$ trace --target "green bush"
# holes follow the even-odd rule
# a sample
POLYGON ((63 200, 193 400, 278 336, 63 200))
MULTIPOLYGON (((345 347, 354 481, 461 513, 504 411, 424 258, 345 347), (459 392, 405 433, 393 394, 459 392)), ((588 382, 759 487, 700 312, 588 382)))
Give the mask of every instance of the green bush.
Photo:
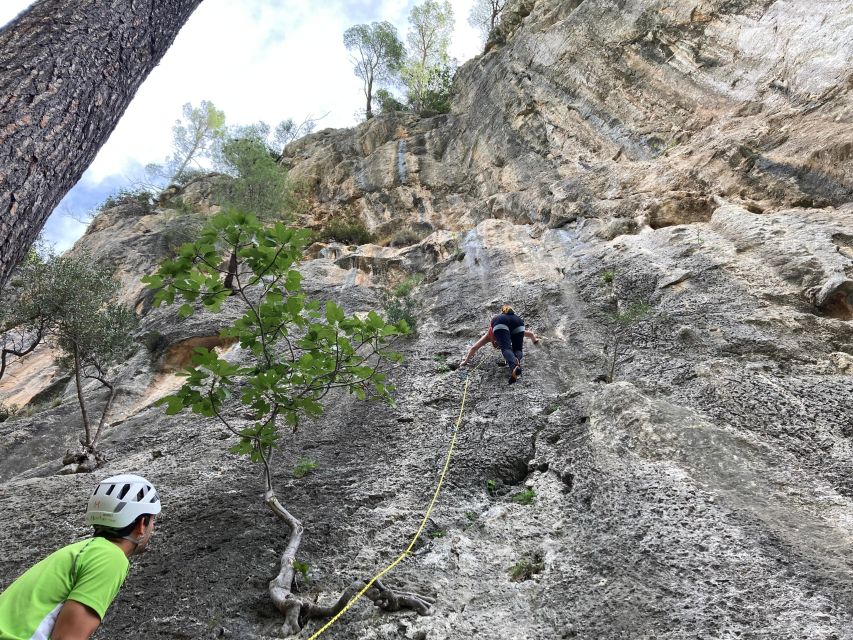
POLYGON ((186 243, 193 242, 198 239, 204 225, 204 218, 199 215, 190 213, 175 216, 167 220, 164 225, 160 234, 167 255, 172 258, 177 257, 181 246, 186 243))
POLYGON ((408 246, 419 243, 429 234, 426 231, 409 228, 401 230, 394 234, 389 243, 390 246, 395 247, 408 246))
POLYGON ((430 69, 428 75, 428 81, 426 93, 423 98, 422 113, 431 113, 438 114, 449 113, 451 110, 451 103, 453 95, 452 86, 456 68, 454 64, 445 64, 430 69))
POLYGON ((410 295, 415 287, 419 285, 423 280, 423 274, 413 274, 394 287, 391 291, 392 295, 398 297, 402 297, 410 295))
POLYGON ((378 103, 380 114, 387 114, 399 111, 405 111, 409 110, 408 106, 399 100, 386 89, 380 89, 375 92, 374 100, 378 103))
POLYGON ((219 195, 225 209, 251 213, 262 219, 288 218, 293 208, 291 201, 294 193, 285 170, 279 164, 264 142, 257 138, 230 139, 222 146, 222 154, 225 167, 235 180, 221 184, 219 195))
POLYGON ((182 197, 176 196, 165 203, 166 207, 174 210, 183 215, 194 213, 192 206, 187 203, 182 197))
POLYGON ((382 296, 382 302, 386 317, 393 324, 404 320, 412 331, 416 330, 418 312, 420 305, 414 296, 414 290, 423 279, 423 274, 415 274, 407 278, 382 296))
POLYGON ((301 575, 306 584, 310 582, 308 574, 310 567, 308 563, 301 562, 296 560, 294 560, 292 565, 295 571, 301 575))
POLYGON ((308 457, 303 457, 298 460, 292 474, 294 478, 303 478, 317 467, 316 461, 308 457))
POLYGON ((102 211, 126 204, 138 204, 144 212, 148 213, 153 211, 155 197, 153 193, 144 189, 135 189, 123 188, 117 192, 108 196, 97 208, 98 211, 102 211))
POLYGON ((534 554, 533 558, 523 558, 510 568, 509 572, 510 580, 519 582, 531 579, 535 575, 544 570, 544 561, 541 554, 534 554))
POLYGON ((315 232, 314 237, 315 241, 325 242, 334 241, 349 245, 359 245, 373 242, 373 236, 368 230, 363 222, 358 218, 354 216, 349 216, 341 218, 330 218, 319 231, 315 232))
POLYGON ((526 489, 526 490, 516 493, 511 497, 512 501, 518 504, 524 505, 526 506, 531 504, 534 502, 536 495, 533 489, 526 489))
POLYGON ((8 404, 0 402, 0 422, 4 422, 10 419, 17 417, 21 413, 21 409, 18 405, 12 404, 8 404))

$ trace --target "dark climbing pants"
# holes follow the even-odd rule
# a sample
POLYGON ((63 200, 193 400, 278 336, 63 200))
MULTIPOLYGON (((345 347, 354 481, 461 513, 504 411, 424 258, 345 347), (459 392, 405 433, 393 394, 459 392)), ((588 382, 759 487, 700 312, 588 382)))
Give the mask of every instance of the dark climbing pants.
MULTIPOLYGON (((515 345, 509 330, 503 329, 496 329, 493 333, 496 342, 511 371, 516 366, 520 364, 520 360, 523 356, 521 339, 515 345)), ((521 337, 523 340, 523 333, 521 337)))

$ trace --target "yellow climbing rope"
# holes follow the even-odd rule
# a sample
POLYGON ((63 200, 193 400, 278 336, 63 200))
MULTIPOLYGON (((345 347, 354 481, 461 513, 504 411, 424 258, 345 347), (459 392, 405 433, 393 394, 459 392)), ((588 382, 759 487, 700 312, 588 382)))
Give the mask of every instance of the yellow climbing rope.
POLYGON ((407 548, 392 562, 379 572, 355 595, 350 599, 343 609, 332 618, 320 629, 308 639, 315 640, 329 628, 372 587, 374 583, 389 572, 409 554, 424 530, 436 502, 450 464, 463 414, 470 380, 470 374, 481 366, 485 357, 467 374, 463 392, 458 417, 454 427, 443 470, 440 475, 438 483, 429 505, 418 529, 407 548))

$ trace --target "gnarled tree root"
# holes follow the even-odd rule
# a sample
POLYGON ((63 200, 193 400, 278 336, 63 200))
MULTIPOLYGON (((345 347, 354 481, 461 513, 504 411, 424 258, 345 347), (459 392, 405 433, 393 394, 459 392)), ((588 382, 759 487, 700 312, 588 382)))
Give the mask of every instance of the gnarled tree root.
MULTIPOLYGON (((345 590, 333 605, 323 606, 293 594, 292 589, 295 573, 293 565, 304 529, 300 521, 291 515, 278 501, 273 491, 268 491, 265 496, 265 500, 270 509, 290 527, 290 538, 281 558, 281 571, 269 584, 270 595, 276 608, 284 614, 285 620, 281 631, 286 635, 296 635, 309 619, 329 618, 336 615, 345 608, 350 599, 363 589, 368 581, 356 580, 345 590)), ((363 595, 384 611, 394 612, 407 609, 416 611, 419 615, 432 615, 434 600, 416 593, 393 590, 377 579, 363 595)))

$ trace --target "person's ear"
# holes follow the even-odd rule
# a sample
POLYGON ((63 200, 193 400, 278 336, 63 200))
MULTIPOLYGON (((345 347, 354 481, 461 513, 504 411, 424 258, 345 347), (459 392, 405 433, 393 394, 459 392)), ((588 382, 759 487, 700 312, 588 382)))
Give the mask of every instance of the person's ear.
POLYGON ((145 531, 150 521, 151 516, 143 516, 137 520, 132 533, 134 537, 138 537, 142 535, 145 531))

